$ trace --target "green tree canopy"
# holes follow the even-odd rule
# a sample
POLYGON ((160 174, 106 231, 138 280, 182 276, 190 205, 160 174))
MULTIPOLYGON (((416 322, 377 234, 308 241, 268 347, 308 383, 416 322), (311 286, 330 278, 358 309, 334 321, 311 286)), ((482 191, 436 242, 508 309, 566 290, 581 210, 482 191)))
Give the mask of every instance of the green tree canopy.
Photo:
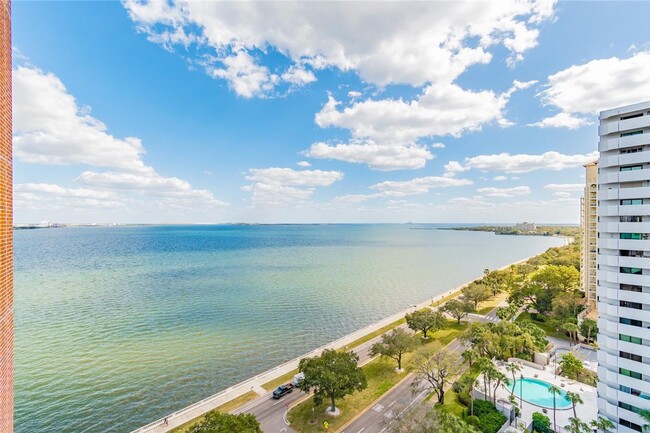
POLYGON ((465 287, 461 290, 462 294, 462 299, 472 304, 476 311, 479 303, 489 299, 490 295, 490 289, 486 285, 479 283, 472 283, 465 287))
POLYGON ((588 318, 584 318, 580 325, 580 332, 585 339, 588 343, 595 339, 595 338, 598 333, 598 328, 597 323, 595 320, 588 318))
POLYGON ((573 353, 567 353, 562 355, 561 360, 559 363, 562 374, 566 376, 571 379, 577 379, 580 373, 582 373, 584 367, 582 361, 576 357, 573 353))
POLYGON ((580 273, 574 266, 548 265, 533 274, 531 278, 532 281, 539 284, 543 289, 564 292, 574 290, 578 288, 580 279, 580 273))
POLYGON ((217 412, 209 412, 201 422, 190 427, 187 433, 263 433, 257 420, 252 414, 242 414, 234 415, 217 412))
POLYGON ((539 433, 552 433, 551 424, 549 417, 539 412, 535 412, 532 416, 532 431, 539 433))
POLYGON ((418 310, 410 314, 406 314, 405 317, 408 327, 415 331, 423 331, 423 338, 427 339, 427 333, 430 331, 434 332, 436 330, 445 328, 447 324, 447 321, 442 313, 438 311, 434 311, 428 308, 418 310))
POLYGON ((301 359, 299 365, 299 371, 304 374, 304 378, 299 382, 298 387, 305 392, 314 391, 314 402, 319 405, 324 397, 330 398, 331 403, 330 411, 336 411, 335 399, 342 398, 357 391, 361 391, 367 387, 367 380, 363 371, 358 365, 358 356, 353 352, 339 352, 326 348, 319 357, 301 359))
POLYGON ((432 347, 425 347, 414 354, 413 359, 413 371, 416 377, 415 383, 419 382, 426 383, 435 393, 438 399, 438 403, 444 404, 444 400, 445 388, 460 371, 461 366, 457 359, 457 355, 452 354, 441 346, 437 345, 432 347))
POLYGON ((457 320, 458 324, 460 324, 461 320, 474 310, 472 303, 458 299, 451 299, 442 306, 441 310, 457 320))
POLYGON ((402 370, 402 358, 404 354, 413 350, 417 347, 418 343, 417 338, 402 328, 396 328, 390 332, 382 335, 381 341, 372 345, 370 349, 370 355, 375 356, 379 355, 391 358, 397 361, 399 370, 402 370))

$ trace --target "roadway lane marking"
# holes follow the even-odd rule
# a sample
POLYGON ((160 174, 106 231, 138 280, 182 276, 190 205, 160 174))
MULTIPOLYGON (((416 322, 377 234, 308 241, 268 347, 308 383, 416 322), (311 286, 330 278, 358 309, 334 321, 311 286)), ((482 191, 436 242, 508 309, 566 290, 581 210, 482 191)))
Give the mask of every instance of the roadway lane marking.
POLYGON ((412 401, 410 402, 408 406, 401 411, 398 415, 399 416, 400 416, 416 401, 425 393, 429 390, 425 389, 412 401))
POLYGON ((384 427, 380 432, 381 433, 383 433, 387 428, 388 427, 384 427))
POLYGON ((273 403, 273 407, 274 406, 278 404, 282 402, 280 401, 275 401, 277 402, 273 403))
POLYGON ((361 428, 357 433, 361 433, 364 429, 365 431, 365 427, 361 428))
POLYGON ((395 404, 396 403, 396 400, 392 401, 388 406, 389 409, 393 404, 395 404))
POLYGON ((380 404, 378 404, 373 407, 373 410, 377 412, 381 412, 384 408, 384 406, 380 404))

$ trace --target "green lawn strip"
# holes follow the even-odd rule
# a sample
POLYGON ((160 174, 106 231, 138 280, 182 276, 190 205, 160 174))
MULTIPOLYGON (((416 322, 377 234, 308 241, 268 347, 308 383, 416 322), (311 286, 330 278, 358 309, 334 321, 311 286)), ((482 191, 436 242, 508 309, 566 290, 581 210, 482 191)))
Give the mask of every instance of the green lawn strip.
POLYGON ((190 427, 200 422, 209 414, 213 412, 217 412, 226 413, 254 399, 259 396, 253 391, 250 391, 210 411, 205 414, 194 419, 170 431, 170 433, 184 433, 188 431, 190 427))
POLYGON ((274 390, 281 385, 293 381, 295 375, 298 374, 298 369, 295 369, 279 377, 261 385, 261 387, 268 391, 274 390))
POLYGON ((547 335, 553 337, 566 340, 569 340, 568 336, 566 335, 564 331, 557 331, 555 327, 552 326, 545 322, 540 322, 532 319, 530 313, 523 311, 517 318, 514 322, 521 322, 528 321, 536 325, 545 331, 547 335))
MULTIPOLYGON (((395 371, 396 364, 394 360, 386 358, 378 358, 366 364, 363 368, 368 381, 368 387, 364 390, 347 397, 343 400, 337 401, 337 406, 341 411, 341 416, 334 418, 329 417, 324 413, 330 402, 325 402, 314 409, 316 424, 310 424, 312 414, 313 400, 309 399, 289 411, 289 419, 292 429, 302 433, 324 432, 323 421, 327 420, 330 424, 329 431, 335 431, 346 423, 370 404, 387 392, 401 380, 406 373, 399 373, 395 371)), ((457 324, 453 319, 445 329, 430 333, 428 340, 420 339, 422 346, 431 344, 435 342, 446 345, 455 339, 467 327, 466 323, 457 324)), ((411 352, 403 356, 403 365, 406 371, 410 370, 409 362, 412 356, 411 352)))
POLYGON ((351 343, 346 345, 348 349, 352 349, 360 345, 397 327, 405 323, 405 319, 402 318, 385 326, 362 337, 356 340, 351 343))
POLYGON ((502 302, 507 299, 509 293, 502 292, 484 302, 480 303, 481 308, 478 310, 478 314, 484 315, 488 313, 498 306, 502 302))
POLYGON ((458 394, 451 389, 451 388, 445 392, 445 400, 444 405, 438 406, 438 410, 454 414, 461 418, 463 418, 464 413, 467 408, 458 399, 458 394))
POLYGON ((433 307, 437 307, 442 305, 446 302, 450 300, 460 296, 462 294, 461 291, 457 291, 437 301, 430 304, 433 307))

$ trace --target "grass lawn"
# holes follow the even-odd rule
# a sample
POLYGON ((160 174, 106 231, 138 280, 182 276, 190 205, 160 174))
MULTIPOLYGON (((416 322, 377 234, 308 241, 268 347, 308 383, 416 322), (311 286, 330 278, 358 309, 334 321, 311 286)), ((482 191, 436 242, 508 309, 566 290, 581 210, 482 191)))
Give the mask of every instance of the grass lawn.
POLYGON ((395 328, 405 323, 405 319, 402 318, 373 332, 366 335, 358 339, 347 345, 347 349, 352 349, 362 344, 395 328))
POLYGON ((566 340, 569 340, 568 336, 566 335, 564 331, 558 331, 552 326, 545 322, 540 322, 532 319, 530 313, 523 311, 517 318, 514 322, 520 322, 529 321, 536 325, 545 331, 547 334, 549 336, 566 340))
POLYGON ((462 419, 464 411, 466 410, 466 406, 461 403, 458 399, 458 394, 450 388, 445 394, 445 401, 443 405, 438 407, 439 410, 450 413, 454 414, 462 419))
POLYGON ((441 306, 441 305, 450 300, 460 296, 462 294, 461 291, 458 291, 448 295, 441 299, 437 301, 430 304, 430 306, 435 307, 441 306))
POLYGON ((508 298, 508 293, 504 291, 504 292, 499 293, 486 301, 479 303, 480 307, 477 313, 484 315, 490 312, 502 302, 508 298))
POLYGON ((182 425, 170 431, 170 433, 184 433, 188 431, 190 427, 200 422, 204 419, 206 415, 212 412, 219 412, 226 413, 254 399, 258 396, 255 392, 250 391, 218 407, 213 410, 182 425))
MULTIPOLYGON (((368 387, 364 390, 347 397, 343 400, 337 402, 337 406, 341 411, 341 415, 335 418, 331 418, 324 414, 330 402, 325 402, 314 410, 316 417, 316 424, 310 424, 312 415, 313 399, 307 400, 291 410, 289 416, 292 428, 298 432, 307 433, 321 432, 325 431, 322 424, 325 419, 330 423, 328 431, 335 431, 346 423, 369 405, 388 391, 404 377, 406 373, 399 373, 395 372, 396 362, 388 358, 378 358, 366 364, 363 368, 368 380, 368 387)), ((445 329, 430 333, 428 340, 420 340, 422 347, 436 342, 445 345, 452 341, 467 327, 466 323, 457 324, 453 319, 445 329)), ((403 365, 408 372, 409 362, 412 354, 404 354, 403 365)))

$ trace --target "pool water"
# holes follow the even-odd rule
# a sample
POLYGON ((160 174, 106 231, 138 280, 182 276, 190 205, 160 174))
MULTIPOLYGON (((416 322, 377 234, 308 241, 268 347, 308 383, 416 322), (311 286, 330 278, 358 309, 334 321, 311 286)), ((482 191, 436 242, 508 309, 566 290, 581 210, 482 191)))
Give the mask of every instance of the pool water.
MULTIPOLYGON (((512 388, 516 397, 521 397, 524 401, 543 407, 550 408, 554 407, 553 401, 554 397, 548 390, 552 385, 551 384, 541 380, 529 378, 525 378, 523 379, 517 379, 514 383, 512 388)), ((561 393, 555 395, 555 407, 558 409, 566 409, 571 407, 571 402, 565 399, 566 392, 561 389, 561 393)))

